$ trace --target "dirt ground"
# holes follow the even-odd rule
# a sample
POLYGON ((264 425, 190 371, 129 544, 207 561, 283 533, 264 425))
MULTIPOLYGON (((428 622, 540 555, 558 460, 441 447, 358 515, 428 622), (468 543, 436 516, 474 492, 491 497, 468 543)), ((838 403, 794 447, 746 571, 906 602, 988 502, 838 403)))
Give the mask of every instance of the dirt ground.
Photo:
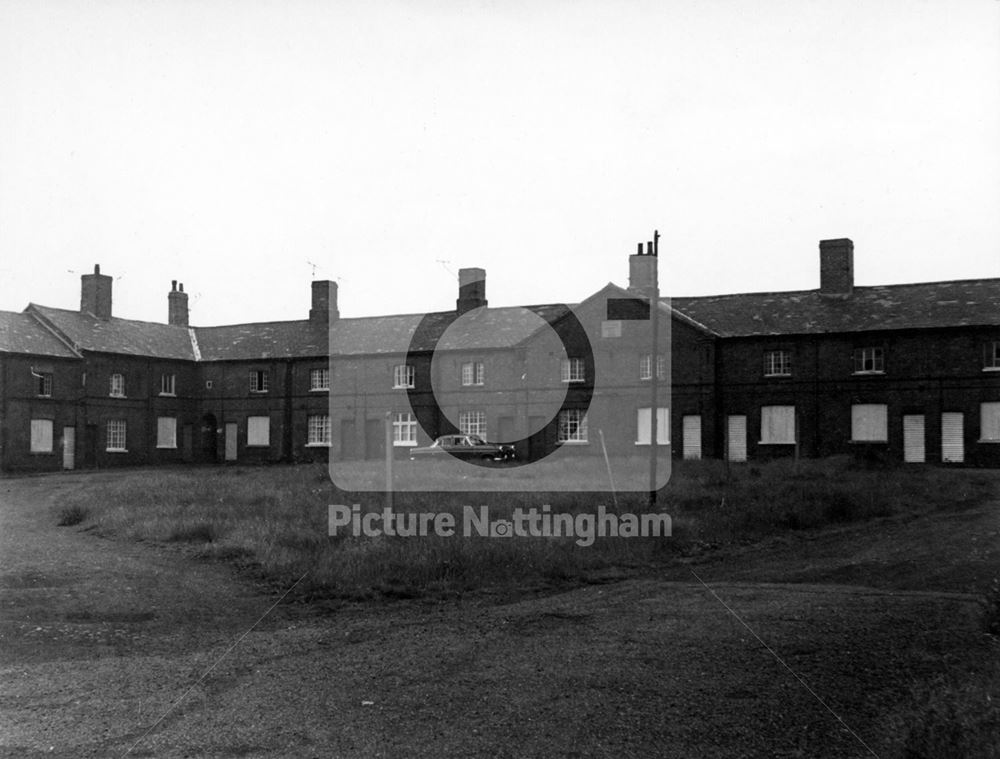
POLYGON ((104 539, 74 527, 56 527, 55 508, 61 494, 87 475, 74 474, 0 480, 0 757, 854 757, 891 755, 891 719, 915 681, 946 672, 972 671, 1000 654, 995 640, 982 633, 978 595, 1000 571, 1000 501, 976 509, 904 518, 772 540, 765 545, 714 553, 622 581, 515 599, 482 593, 459 600, 382 602, 318 608, 284 602, 262 618, 282 593, 255 585, 226 566, 196 560, 179 549, 104 539))

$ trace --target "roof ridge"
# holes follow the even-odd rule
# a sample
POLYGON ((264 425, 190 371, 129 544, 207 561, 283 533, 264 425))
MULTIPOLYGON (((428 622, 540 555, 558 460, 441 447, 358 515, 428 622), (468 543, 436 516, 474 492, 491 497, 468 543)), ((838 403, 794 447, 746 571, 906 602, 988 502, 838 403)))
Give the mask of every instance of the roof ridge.
MULTIPOLYGON (((752 292, 722 293, 703 295, 680 296, 676 295, 661 295, 661 300, 671 299, 684 300, 731 297, 742 297, 772 295, 787 295, 820 293, 819 287, 809 289, 756 291, 752 292)), ((987 283, 1000 283, 1000 277, 991 277, 989 278, 975 278, 905 283, 884 284, 876 285, 854 285, 853 290, 901 288, 906 288, 948 284, 987 283)))

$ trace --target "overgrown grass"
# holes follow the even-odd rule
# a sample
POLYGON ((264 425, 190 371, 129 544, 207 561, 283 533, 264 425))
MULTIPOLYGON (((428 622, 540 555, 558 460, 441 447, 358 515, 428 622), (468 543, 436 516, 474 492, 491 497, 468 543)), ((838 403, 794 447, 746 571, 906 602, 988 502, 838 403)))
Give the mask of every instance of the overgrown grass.
MULTIPOLYGON (((728 468, 718 461, 676 463, 670 483, 660 492, 658 506, 673 517, 672 538, 598 538, 592 546, 582 547, 571 538, 399 537, 328 537, 327 505, 359 503, 366 510, 382 510, 384 497, 378 493, 348 494, 335 489, 324 466, 135 471, 113 480, 84 485, 62 505, 62 513, 79 513, 101 532, 131 539, 196 544, 205 556, 237 561, 256 568, 264 578, 283 584, 306 573, 305 592, 358 598, 374 595, 402 596, 454 592, 509 583, 521 587, 567 580, 594 579, 612 570, 651 564, 704 546, 757 541, 776 532, 800 530, 909 512, 956 508, 981 502, 993 489, 988 474, 930 468, 858 469, 848 458, 801 462, 781 461, 728 468)), ((451 511, 460 526, 462 506, 489 505, 491 519, 506 517, 514 507, 551 505, 552 512, 589 513, 601 504, 611 512, 644 512, 645 494, 618 494, 617 505, 607 493, 483 493, 395 493, 396 512, 451 511)))

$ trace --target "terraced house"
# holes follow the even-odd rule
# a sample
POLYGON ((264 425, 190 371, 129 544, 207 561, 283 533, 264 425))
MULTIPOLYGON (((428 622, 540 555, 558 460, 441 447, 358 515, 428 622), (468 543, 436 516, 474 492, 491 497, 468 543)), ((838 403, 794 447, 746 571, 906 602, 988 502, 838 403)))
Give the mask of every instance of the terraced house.
POLYGON ((211 327, 191 327, 184 285, 171 284, 165 324, 125 319, 112 315, 112 279, 98 270, 83 276, 78 311, 31 304, 22 312, 0 312, 0 464, 5 471, 189 462, 267 462, 383 457, 387 417, 396 456, 453 430, 477 434, 496 442, 518 441, 521 456, 532 456, 531 446, 566 446, 583 455, 653 446, 678 458, 727 457, 736 462, 778 456, 848 454, 909 462, 1000 466, 1000 279, 871 286, 855 286, 851 240, 821 240, 819 288, 803 291, 660 299, 660 350, 651 350, 648 302, 656 266, 647 252, 629 256, 629 286, 606 285, 576 304, 489 307, 483 269, 462 269, 455 307, 423 314, 341 318, 335 282, 313 281, 307 319, 211 327), (649 391, 654 380, 665 388, 654 408, 649 391))

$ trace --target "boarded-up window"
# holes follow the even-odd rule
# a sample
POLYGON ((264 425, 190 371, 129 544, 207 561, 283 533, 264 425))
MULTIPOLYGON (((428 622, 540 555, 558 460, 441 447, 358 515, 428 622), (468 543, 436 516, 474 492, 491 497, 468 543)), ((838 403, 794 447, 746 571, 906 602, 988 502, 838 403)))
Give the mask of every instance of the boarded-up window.
POLYGON ((925 419, 923 414, 903 415, 904 461, 908 463, 924 463, 926 458, 925 449, 925 419))
POLYGON ((964 421, 962 412, 944 412, 941 416, 942 454, 942 461, 946 463, 962 463, 964 459, 964 421))
POLYGON ((702 434, 701 425, 701 417, 697 415, 683 416, 682 422, 683 444, 683 458, 690 460, 697 460, 701 458, 702 451, 701 446, 701 438, 702 434))
POLYGON ((743 415, 733 415, 728 417, 727 422, 727 456, 730 461, 742 462, 747 460, 746 422, 747 417, 743 415))
POLYGON ((766 406, 761 408, 761 444, 795 444, 795 406, 766 406))
POLYGON ((177 447, 176 424, 176 418, 172 417, 159 417, 157 420, 157 448, 163 448, 174 449, 177 447))
MULTIPOLYGON (((640 445, 649 445, 652 439, 651 430, 652 417, 651 408, 637 408, 637 434, 636 443, 640 445)), ((669 413, 667 407, 659 407, 657 411, 656 423, 657 427, 657 444, 662 445, 669 444, 669 413)))
POLYGON ((852 442, 887 442, 887 404, 854 404, 852 408, 852 442))
POLYGON ((257 416, 255 417, 249 417, 247 421, 247 446, 269 446, 269 434, 270 418, 265 416, 257 416))
POLYGON ((33 453, 51 453, 53 450, 53 421, 46 419, 31 419, 31 427, 30 450, 33 453))
POLYGON ((981 428, 980 441, 1000 442, 1000 402, 987 402, 981 404, 981 428))

